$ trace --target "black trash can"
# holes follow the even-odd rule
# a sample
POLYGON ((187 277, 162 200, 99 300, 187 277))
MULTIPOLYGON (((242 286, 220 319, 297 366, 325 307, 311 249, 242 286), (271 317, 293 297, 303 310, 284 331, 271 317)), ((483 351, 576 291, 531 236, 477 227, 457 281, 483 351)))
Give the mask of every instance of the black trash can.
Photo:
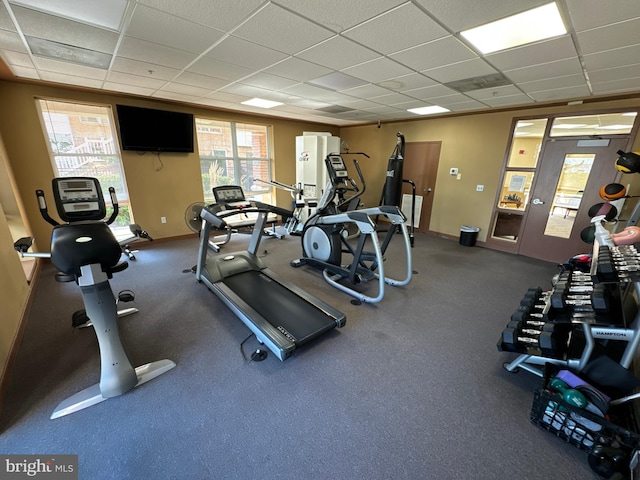
POLYGON ((469 246, 474 246, 476 242, 477 236, 480 229, 478 227, 462 225, 460 229, 460 237, 459 241, 460 245, 469 246))

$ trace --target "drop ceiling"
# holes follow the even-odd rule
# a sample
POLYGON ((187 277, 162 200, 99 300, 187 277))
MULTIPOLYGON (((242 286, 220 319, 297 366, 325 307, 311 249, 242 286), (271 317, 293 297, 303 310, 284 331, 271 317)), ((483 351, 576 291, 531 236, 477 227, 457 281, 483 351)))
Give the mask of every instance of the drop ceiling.
POLYGON ((636 0, 557 0, 568 34, 484 56, 467 43, 459 32, 550 2, 546 0, 316 0, 183 0, 0 0, 0 57, 14 78, 79 87, 342 126, 419 117, 406 109, 437 105, 456 113, 588 99, 601 96, 640 93, 640 3, 636 0), (283 103, 269 110, 240 104, 255 97, 283 103), (63 60, 46 57, 52 51, 61 53, 63 60))

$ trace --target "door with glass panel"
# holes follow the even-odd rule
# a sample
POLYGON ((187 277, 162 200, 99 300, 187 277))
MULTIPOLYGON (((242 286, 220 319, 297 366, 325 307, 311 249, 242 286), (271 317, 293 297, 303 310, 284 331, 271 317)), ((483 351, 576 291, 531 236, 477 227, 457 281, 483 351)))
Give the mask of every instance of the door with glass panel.
POLYGON ((593 248, 581 239, 580 234, 582 230, 590 225, 589 208, 603 201, 599 195, 600 187, 615 181, 618 174, 615 165, 618 150, 625 150, 628 141, 625 137, 595 140, 567 139, 549 139, 544 142, 542 153, 533 188, 529 194, 528 211, 526 222, 520 234, 519 254, 555 262, 562 262, 579 253, 590 253, 593 248))

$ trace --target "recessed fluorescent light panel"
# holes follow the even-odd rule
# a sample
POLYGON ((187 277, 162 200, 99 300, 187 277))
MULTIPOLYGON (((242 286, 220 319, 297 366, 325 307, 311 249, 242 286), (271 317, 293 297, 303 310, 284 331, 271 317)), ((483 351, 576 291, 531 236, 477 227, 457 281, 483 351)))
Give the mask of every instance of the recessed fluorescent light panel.
POLYGON ((127 5, 127 0, 69 0, 63 1, 41 0, 9 0, 9 3, 15 4, 65 18, 84 23, 89 23, 93 25, 110 29, 114 31, 118 31, 127 5))
POLYGON ((477 48, 481 53, 486 54, 566 34, 567 32, 556 3, 552 2, 548 4, 496 21, 462 32, 461 35, 477 48))
POLYGON ((428 106, 424 107, 408 109, 407 111, 420 115, 427 115, 446 112, 451 111, 443 107, 437 106, 428 106))
POLYGON ((258 107, 263 108, 270 108, 284 104, 280 102, 272 101, 258 98, 254 98, 240 103, 245 105, 258 107))
POLYGON ((25 36, 29 47, 33 55, 39 56, 72 63, 106 70, 109 66, 112 58, 111 54, 96 51, 35 37, 25 36))

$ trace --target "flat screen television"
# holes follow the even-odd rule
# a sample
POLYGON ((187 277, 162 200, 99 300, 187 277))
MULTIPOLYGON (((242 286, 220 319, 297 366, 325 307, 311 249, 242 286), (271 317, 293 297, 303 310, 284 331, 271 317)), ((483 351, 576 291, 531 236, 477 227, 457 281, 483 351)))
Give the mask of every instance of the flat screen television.
POLYGON ((124 105, 116 105, 121 144, 122 150, 169 152, 194 152, 193 136, 194 132, 194 120, 192 114, 154 109, 124 105))

